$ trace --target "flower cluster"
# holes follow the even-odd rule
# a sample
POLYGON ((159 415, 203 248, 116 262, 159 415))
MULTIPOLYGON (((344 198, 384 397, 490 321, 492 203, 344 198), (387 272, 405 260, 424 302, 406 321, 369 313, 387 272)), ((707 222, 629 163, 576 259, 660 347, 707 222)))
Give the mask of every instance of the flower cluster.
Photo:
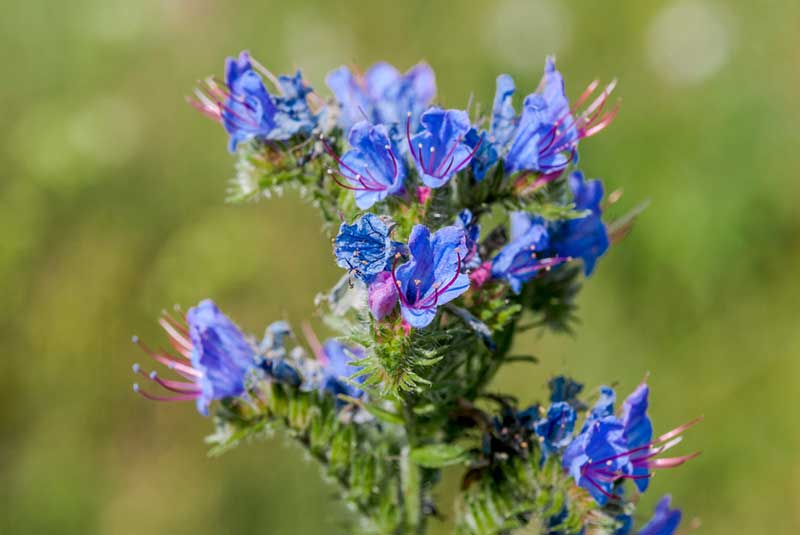
MULTIPOLYGON (((251 198, 292 187, 319 208, 332 239, 334 262, 346 272, 336 285, 317 299, 318 315, 337 335, 321 343, 306 323, 303 343, 283 320, 269 324, 261 341, 247 335, 210 301, 160 319, 174 352, 152 349, 134 340, 175 376, 167 379, 136 364, 133 371, 173 394, 164 395, 133 385, 138 394, 157 401, 194 401, 203 416, 218 405, 212 442, 222 450, 269 426, 283 426, 334 478, 369 530, 382 533, 421 532, 436 510, 426 484, 438 481, 437 469, 454 464, 466 464, 458 515, 459 534, 505 534, 536 519, 552 535, 631 534, 636 493, 646 492, 654 470, 679 466, 696 455, 663 457, 696 420, 654 438, 648 407, 649 387, 643 382, 614 412, 615 391, 605 386, 591 407, 579 398, 584 386, 563 376, 550 380, 550 403, 519 409, 515 398, 486 391, 503 364, 536 359, 510 353, 515 333, 527 326, 569 329, 581 276, 591 276, 599 260, 624 232, 609 232, 607 208, 620 198, 577 168, 580 142, 607 128, 619 110, 608 102, 616 83, 600 89, 596 80, 572 103, 553 58, 547 58, 539 87, 515 104, 516 85, 508 74, 497 76, 494 101, 487 113, 442 106, 436 99, 436 78, 428 64, 419 63, 405 72, 380 62, 363 73, 342 66, 325 77, 331 95, 317 94, 300 74, 275 76, 244 51, 226 62, 224 80, 207 78, 188 101, 224 127, 237 162, 236 199, 251 198)), ((673 535, 682 515, 665 496, 638 535, 673 535)))

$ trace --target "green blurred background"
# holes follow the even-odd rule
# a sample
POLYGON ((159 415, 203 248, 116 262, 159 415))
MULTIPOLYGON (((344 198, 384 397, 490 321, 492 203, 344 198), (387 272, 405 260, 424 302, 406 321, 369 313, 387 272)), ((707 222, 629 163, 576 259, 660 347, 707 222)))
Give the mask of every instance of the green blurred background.
MULTIPOLYGON (((800 383, 798 187, 799 170, 800 4, 793 0, 566 1, 508 0, 493 2, 259 2, 78 0, 70 2, 1 2, 0 53, 5 73, 0 95, 0 338, 0 534, 342 534, 348 513, 334 501, 335 488, 321 483, 316 466, 279 436, 209 460, 202 439, 211 426, 189 406, 146 403, 131 392, 131 363, 144 357, 128 342, 134 332, 155 343, 162 339, 155 322, 161 308, 210 296, 252 333, 279 317, 298 322, 312 312, 312 298, 339 278, 316 213, 293 196, 241 207, 222 202, 232 167, 223 130, 183 103, 198 77, 222 71, 224 57, 246 48, 277 73, 299 66, 324 94, 324 73, 344 62, 365 65, 383 58, 405 68, 423 57, 437 69, 440 103, 464 107, 471 91, 484 103, 491 101, 496 73, 511 72, 522 91, 536 87, 546 53, 556 53, 573 99, 593 77, 619 77, 624 109, 611 129, 582 145, 582 165, 589 175, 604 177, 610 189, 624 187, 623 208, 647 198, 653 202, 631 236, 604 259, 581 297, 581 324, 576 337, 524 335, 518 348, 541 356, 541 366, 509 369, 497 382, 529 402, 544 396, 546 379, 556 372, 573 373, 591 386, 614 381, 625 394, 649 371, 657 430, 667 430, 702 413, 707 420, 688 434, 684 452, 702 448, 704 454, 686 467, 660 473, 644 501, 643 516, 660 494, 668 491, 705 534, 788 534, 800 531, 800 430, 796 413, 800 383)), ((448 512, 456 474, 451 474, 440 502, 448 512)), ((433 531, 448 534, 448 523, 433 531)))

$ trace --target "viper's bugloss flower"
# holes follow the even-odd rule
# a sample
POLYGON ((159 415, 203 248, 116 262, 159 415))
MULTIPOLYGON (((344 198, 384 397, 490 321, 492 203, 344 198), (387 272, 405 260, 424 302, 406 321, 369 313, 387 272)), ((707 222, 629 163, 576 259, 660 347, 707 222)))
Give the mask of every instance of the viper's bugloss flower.
POLYGON ((137 363, 134 370, 177 395, 173 396, 161 396, 151 394, 134 385, 134 390, 149 399, 161 401, 178 401, 195 400, 199 413, 208 415, 208 406, 214 400, 241 396, 246 391, 245 384, 247 377, 255 369, 255 349, 237 326, 217 308, 212 300, 204 300, 187 312, 185 325, 165 314, 159 321, 167 333, 171 344, 180 357, 176 358, 163 350, 153 351, 134 337, 134 342, 138 344, 151 356, 185 379, 181 381, 163 379, 155 372, 145 373, 137 363))
MULTIPOLYGON (((322 372, 319 386, 320 390, 327 392, 335 396, 342 394, 355 398, 359 398, 365 395, 363 391, 346 380, 362 369, 349 363, 354 360, 361 360, 364 356, 363 349, 355 346, 347 346, 333 339, 329 339, 323 344, 321 352, 317 355, 322 368, 322 372)), ((366 380, 366 376, 358 376, 353 381, 360 384, 366 380)))
POLYGON ((512 212, 510 216, 510 240, 499 252, 492 262, 492 277, 507 280, 515 293, 520 294, 523 284, 543 270, 547 270, 567 260, 561 257, 546 257, 546 253, 549 247, 549 236, 546 224, 543 218, 524 212, 512 212))
POLYGON ((352 149, 345 153, 341 158, 337 157, 328 144, 324 143, 325 149, 338 161, 340 171, 328 170, 329 175, 343 188, 354 191, 356 204, 361 209, 366 210, 389 195, 402 192, 406 173, 406 162, 393 142, 390 138, 385 125, 379 124, 374 126, 365 121, 360 121, 353 126, 348 137, 352 149), (344 184, 336 175, 344 179, 344 184))
POLYGON ((398 300, 398 291, 390 272, 385 271, 375 276, 374 280, 370 284, 368 288, 368 304, 373 317, 378 320, 382 320, 393 311, 398 300))
POLYGON ((371 282, 378 273, 386 271, 394 254, 395 249, 390 236, 390 228, 376 215, 367 213, 351 224, 342 223, 339 232, 334 241, 334 252, 338 266, 347 269, 357 278, 367 283, 371 282))
POLYGON ((546 415, 535 423, 535 432, 541 439, 543 458, 546 458, 564 448, 571 442, 576 420, 576 412, 567 402, 562 401, 552 403, 548 409, 546 415))
POLYGON ((466 255, 462 260, 465 268, 470 269, 478 267, 482 263, 479 252, 479 239, 481 228, 477 221, 469 209, 464 209, 458 215, 455 223, 463 228, 465 236, 466 255))
POLYGON ((276 127, 268 134, 267 139, 280 140, 286 140, 297 134, 310 134, 316 126, 317 118, 308 105, 307 96, 313 92, 302 76, 301 70, 297 70, 294 76, 282 75, 278 77, 278 87, 281 93, 274 97, 277 110, 275 117, 276 127))
POLYGON ((584 174, 577 171, 569 175, 568 183, 573 195, 576 210, 590 212, 585 217, 563 221, 554 224, 551 231, 553 248, 558 255, 564 257, 581 258, 584 266, 584 273, 587 277, 592 273, 599 257, 603 255, 609 248, 609 240, 606 227, 602 221, 600 203, 603 197, 603 186, 601 180, 584 180, 584 174))
POLYGON ((449 226, 441 228, 432 235, 427 227, 417 224, 412 229, 408 245, 411 259, 398 268, 396 263, 399 259, 397 254, 392 271, 393 280, 398 289, 399 299, 403 317, 411 327, 421 328, 431 324, 436 314, 437 307, 445 304, 469 290, 469 277, 461 272, 463 267, 463 259, 467 253, 463 228, 456 226, 449 226))
POLYGON ((630 474, 632 470, 623 433, 623 424, 612 417, 595 421, 566 447, 562 461, 562 466, 575 480, 576 484, 588 490, 599 504, 604 505, 612 496, 612 489, 615 481, 630 474))
POLYGON ((674 535, 682 519, 682 512, 678 509, 670 509, 671 501, 671 496, 666 495, 657 504, 652 518, 648 522, 638 533, 638 535, 674 535))
POLYGON ((238 58, 227 57, 224 84, 219 83, 212 77, 205 80, 203 87, 196 89, 194 97, 188 99, 190 104, 206 115, 221 123, 230 136, 229 151, 234 152, 238 144, 253 138, 272 140, 286 140, 299 133, 309 133, 316 125, 316 117, 309 108, 306 97, 311 90, 303 80, 299 70, 294 77, 283 76, 276 78, 251 58, 248 52, 242 51, 238 58), (274 83, 279 94, 274 96, 269 93, 260 75, 255 69, 259 70, 274 83))
POLYGON ((407 146, 422 181, 428 187, 437 188, 446 184, 453 175, 466 167, 481 145, 479 140, 474 148, 467 144, 465 138, 471 127, 468 115, 465 111, 452 109, 446 110, 434 107, 426 111, 421 118, 422 129, 412 137, 411 130, 411 115, 408 116, 406 127, 407 146))
POLYGON ((652 426, 646 414, 648 388, 642 384, 624 401, 623 418, 619 419, 613 413, 613 390, 605 386, 601 399, 588 416, 581 432, 566 448, 561 465, 574 479, 578 485, 588 490, 600 505, 615 497, 612 491, 614 485, 618 480, 629 479, 635 482, 640 492, 644 492, 654 469, 676 467, 697 456, 699 453, 670 458, 657 458, 660 454, 678 444, 682 439, 681 435, 685 430, 699 422, 701 417, 651 440, 652 426))
POLYGON ((396 132, 402 132, 401 125, 410 114, 412 125, 416 128, 421 114, 429 106, 436 94, 436 85, 434 71, 426 63, 419 63, 403 74, 387 63, 382 62, 374 65, 362 76, 355 75, 349 68, 343 66, 328 74, 325 81, 334 94, 340 106, 339 124, 345 132, 358 122, 364 120, 376 124, 380 123, 388 125, 396 132))
POLYGON ((577 157, 577 146, 580 139, 596 134, 610 124, 617 112, 617 108, 603 114, 608 96, 616 85, 612 81, 581 115, 576 115, 576 111, 596 90, 598 82, 592 82, 576 103, 574 109, 570 109, 561 74, 555 67, 555 61, 551 56, 546 62, 542 81, 538 90, 525 98, 521 115, 513 121, 509 119, 513 107, 511 100, 515 87, 512 79, 506 75, 501 76, 498 81, 492 120, 493 126, 497 123, 496 145, 500 153, 505 156, 505 170, 509 173, 521 171, 534 171, 546 174, 559 173, 577 157))

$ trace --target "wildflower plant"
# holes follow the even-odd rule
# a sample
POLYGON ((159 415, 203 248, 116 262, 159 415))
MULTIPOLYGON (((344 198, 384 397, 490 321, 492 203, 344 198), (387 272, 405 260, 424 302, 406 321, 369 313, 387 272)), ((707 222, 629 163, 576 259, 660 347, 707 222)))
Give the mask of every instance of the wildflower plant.
POLYGON ((541 533, 545 534, 672 535, 682 516, 664 496, 650 521, 635 513, 639 495, 645 492, 655 470, 681 465, 696 454, 666 456, 696 420, 657 435, 648 413, 649 387, 643 382, 615 409, 615 391, 608 387, 590 390, 568 376, 549 378, 550 398, 524 407, 514 397, 489 390, 493 378, 505 364, 536 359, 511 353, 515 334, 530 328, 570 331, 575 321, 575 296, 602 256, 627 233, 635 214, 607 222, 602 210, 619 196, 605 199, 602 181, 588 178, 577 168, 579 143, 605 129, 618 111, 609 101, 614 82, 601 89, 595 81, 571 104, 553 58, 547 58, 541 83, 516 106, 514 79, 499 75, 490 113, 439 107, 433 70, 422 62, 404 73, 382 62, 362 74, 341 66, 325 78, 331 94, 314 91, 301 75, 274 76, 245 52, 227 60, 224 79, 207 78, 188 101, 224 127, 237 165, 229 200, 240 201, 269 197, 291 187, 318 208, 333 244, 331 261, 343 269, 341 280, 314 304, 336 336, 321 343, 305 322, 299 332, 282 320, 268 325, 261 340, 245 333, 210 300, 159 320, 173 350, 155 350, 135 339, 143 350, 167 369, 149 372, 136 363, 133 370, 144 378, 133 389, 146 398, 161 401, 194 401, 201 415, 213 414, 212 454, 219 454, 249 438, 282 429, 313 457, 340 488, 341 498, 358 514, 357 532, 389 534, 422 533, 441 516, 450 516, 461 534, 541 533), (452 516, 433 493, 445 466, 461 472, 461 485, 452 516))

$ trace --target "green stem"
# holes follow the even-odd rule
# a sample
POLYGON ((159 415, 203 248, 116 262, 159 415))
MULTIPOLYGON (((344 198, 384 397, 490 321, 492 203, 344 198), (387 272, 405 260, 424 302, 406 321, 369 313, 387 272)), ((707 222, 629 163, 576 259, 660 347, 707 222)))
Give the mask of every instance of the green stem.
POLYGON ((407 445, 402 449, 400 464, 401 486, 406 526, 406 533, 414 533, 421 535, 425 533, 425 517, 422 511, 421 469, 410 458, 410 451, 419 444, 416 432, 416 422, 412 405, 404 402, 403 407, 407 440, 407 445))

